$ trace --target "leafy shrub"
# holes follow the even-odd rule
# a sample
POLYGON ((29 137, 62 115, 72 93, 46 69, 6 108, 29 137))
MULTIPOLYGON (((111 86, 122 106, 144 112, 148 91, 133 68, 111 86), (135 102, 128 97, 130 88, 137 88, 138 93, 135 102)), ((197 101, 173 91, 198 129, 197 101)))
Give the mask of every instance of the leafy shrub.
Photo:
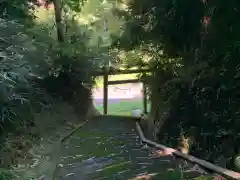
POLYGON ((0 19, 0 58, 1 62, 0 67, 0 89, 1 93, 0 98, 0 125, 2 130, 4 124, 5 125, 24 124, 26 119, 30 119, 28 117, 32 110, 33 104, 42 104, 45 92, 41 89, 37 88, 37 84, 32 81, 33 78, 40 78, 43 74, 47 72, 50 65, 50 61, 51 59, 49 55, 45 44, 37 42, 34 38, 30 37, 30 33, 23 26, 16 22, 0 19))
POLYGON ((0 67, 0 89, 1 93, 0 98, 0 123, 1 131, 5 128, 13 128, 19 125, 23 127, 33 124, 31 115, 35 110, 36 107, 46 106, 46 100, 49 99, 49 94, 59 98, 65 96, 68 100, 69 96, 73 97, 83 86, 83 84, 89 84, 91 89, 92 80, 92 70, 99 67, 105 57, 85 50, 88 48, 79 48, 78 43, 69 43, 69 42, 58 44, 56 40, 47 35, 48 33, 46 28, 40 26, 36 26, 27 29, 17 22, 0 19, 0 58, 1 62, 0 67))
POLYGON ((17 176, 12 172, 4 169, 0 169, 0 180, 16 180, 17 178, 17 176))

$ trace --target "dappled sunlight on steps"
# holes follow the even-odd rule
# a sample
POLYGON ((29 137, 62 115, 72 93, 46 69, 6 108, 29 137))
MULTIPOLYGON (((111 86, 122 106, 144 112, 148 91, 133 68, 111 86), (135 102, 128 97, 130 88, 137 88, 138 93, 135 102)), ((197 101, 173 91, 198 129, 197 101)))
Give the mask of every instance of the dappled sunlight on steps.
MULTIPOLYGON (((159 179, 168 180, 191 179, 200 180, 213 179, 213 175, 208 173, 201 168, 175 156, 172 148, 164 148, 161 150, 142 143, 139 132, 137 132, 136 125, 136 118, 131 117, 113 116, 105 116, 107 115, 95 117, 86 123, 73 134, 66 139, 62 144, 58 144, 54 149, 50 149, 44 146, 42 150, 39 146, 36 150, 41 152, 34 153, 43 156, 48 159, 40 163, 34 168, 34 173, 29 171, 32 175, 40 175, 37 177, 43 177, 44 180, 54 180, 52 176, 55 173, 55 180, 109 180, 116 179, 123 180, 146 179, 159 179), (53 167, 57 167, 53 173, 53 167), (44 152, 49 150, 52 152, 44 152)), ((222 179, 222 177, 216 175, 217 179, 222 179)), ((72 128, 68 131, 72 133, 72 128)), ((52 142, 56 142, 54 138, 52 142)))
POLYGON ((158 149, 142 144, 135 128, 135 122, 125 117, 104 116, 100 116, 88 123, 68 140, 61 148, 62 153, 60 160, 61 167, 58 172, 56 179, 73 180, 85 180, 110 179, 108 180, 117 179, 121 179, 125 180, 130 179, 139 179, 143 178, 158 179, 161 177, 161 179, 190 179, 204 175, 205 172, 200 172, 192 165, 180 159, 175 158, 171 153, 161 153, 158 149))

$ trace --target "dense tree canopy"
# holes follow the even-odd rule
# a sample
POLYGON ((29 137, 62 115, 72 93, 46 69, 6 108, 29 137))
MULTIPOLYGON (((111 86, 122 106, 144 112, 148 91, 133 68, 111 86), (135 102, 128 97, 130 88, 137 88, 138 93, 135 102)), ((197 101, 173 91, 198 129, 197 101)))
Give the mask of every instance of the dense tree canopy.
POLYGON ((73 95, 78 87, 83 83, 92 84, 92 76, 91 71, 98 68, 110 60, 109 46, 112 44, 114 38, 120 37, 121 31, 121 27, 123 24, 123 20, 119 18, 115 19, 115 15, 112 11, 115 7, 115 3, 102 2, 97 0, 83 1, 74 0, 62 1, 41 1, 35 2, 26 0, 25 2, 15 0, 11 2, 5 0, 1 4, 2 12, 7 11, 1 17, 1 41, 0 39, 1 47, 0 51, 2 59, 1 67, 0 71, 2 75, 0 78, 3 93, 1 93, 1 115, 0 126, 11 124, 22 113, 16 108, 16 104, 21 103, 26 106, 27 115, 33 110, 28 107, 33 107, 32 102, 36 104, 43 104, 47 102, 42 98, 37 100, 38 95, 43 94, 47 95, 46 90, 52 93, 61 93, 58 91, 64 91, 56 97, 64 96, 69 98, 69 93, 73 95), (56 10, 55 5, 62 2, 62 4, 58 4, 61 12, 56 14, 56 10), (59 31, 64 41, 59 43, 59 31), (15 7, 18 11, 13 11, 15 7), (62 25, 58 26, 59 22, 62 25))
MULTIPOLYGON (((33 95, 46 94, 45 89, 41 87, 41 91, 34 90, 35 86, 32 79, 32 74, 43 78, 51 76, 49 84, 56 86, 54 90, 59 89, 64 83, 57 86, 57 77, 62 73, 67 73, 72 81, 71 85, 91 79, 91 70, 102 67, 105 62, 117 61, 130 67, 136 66, 140 67, 147 66, 152 68, 156 71, 149 75, 149 92, 152 105, 151 114, 154 120, 149 122, 150 126, 156 128, 155 133, 161 140, 165 140, 163 135, 168 132, 170 137, 176 134, 177 138, 183 134, 194 136, 196 152, 202 154, 204 148, 214 152, 209 161, 224 148, 219 142, 226 139, 231 139, 229 146, 235 147, 234 151, 223 154, 229 157, 235 157, 239 152, 239 136, 240 122, 239 117, 240 63, 239 59, 240 24, 238 19, 240 14, 240 0, 234 0, 125 0, 121 1, 81 0, 51 0, 43 1, 44 7, 39 7, 42 3, 30 0, 2 0, 0 6, 0 24, 3 28, 0 33, 0 53, 2 61, 0 72, 1 87, 1 111, 0 126, 8 122, 20 112, 15 109, 17 104, 28 102, 26 110, 30 111, 29 105, 33 95), (38 57, 32 61, 32 57, 37 53, 38 57), (10 20, 18 20, 17 24, 10 20), (16 64, 11 63, 14 58, 16 64), (13 28, 8 31, 8 26, 13 28), (195 129, 193 134, 191 129, 195 129)), ((78 87, 70 87, 72 95, 78 87)), ((167 139, 165 143, 172 143, 167 139)))
MULTIPOLYGON (((238 21, 240 6, 239 1, 235 0, 229 1, 179 0, 143 1, 133 1, 127 2, 129 6, 128 18, 131 20, 128 27, 130 34, 134 41, 131 45, 139 46, 148 43, 153 44, 158 53, 152 50, 152 65, 158 69, 152 87, 156 91, 153 99, 159 98, 154 107, 161 101, 166 102, 160 105, 170 107, 170 111, 166 110, 169 115, 165 120, 172 123, 164 123, 161 132, 162 135, 169 130, 174 121, 181 125, 172 129, 180 134, 181 128, 188 133, 190 125, 196 127, 197 131, 195 135, 203 147, 214 150, 214 146, 224 148, 218 142, 228 137, 235 148, 235 155, 239 152, 239 137, 238 132, 240 127, 239 114, 239 60, 239 48, 238 43, 240 39, 239 32, 240 23, 238 21), (201 138, 200 132, 204 134, 201 138)), ((157 121, 163 121, 162 114, 160 114, 157 121)), ((228 156, 235 156, 231 152, 228 156)))

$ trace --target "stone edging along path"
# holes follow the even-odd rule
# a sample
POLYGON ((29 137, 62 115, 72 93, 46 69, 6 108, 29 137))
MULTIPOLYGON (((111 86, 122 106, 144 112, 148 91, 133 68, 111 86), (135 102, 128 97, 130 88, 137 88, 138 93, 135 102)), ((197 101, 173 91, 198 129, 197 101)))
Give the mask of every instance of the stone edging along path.
POLYGON ((136 123, 136 127, 139 134, 140 138, 142 142, 147 144, 161 149, 161 150, 169 152, 174 155, 181 158, 191 162, 192 163, 197 164, 206 169, 210 170, 219 174, 229 179, 240 180, 240 173, 229 170, 215 165, 204 160, 199 159, 190 155, 183 154, 182 152, 176 150, 165 146, 150 140, 145 137, 141 127, 138 121, 136 123))

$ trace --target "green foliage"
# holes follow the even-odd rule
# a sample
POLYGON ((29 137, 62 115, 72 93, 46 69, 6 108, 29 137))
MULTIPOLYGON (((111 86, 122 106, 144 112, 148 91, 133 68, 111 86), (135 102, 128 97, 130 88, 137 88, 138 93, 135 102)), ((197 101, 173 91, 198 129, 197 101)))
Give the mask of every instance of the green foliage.
POLYGON ((1 2, 0 9, 1 15, 0 13, 0 18, 15 20, 17 20, 26 23, 30 23, 33 18, 34 18, 33 14, 34 6, 35 5, 37 4, 37 0, 2 0, 1 2))
MULTIPOLYGON (((21 25, 15 22, 1 19, 1 35, 1 75, 0 79, 1 83, 1 94, 0 98, 1 108, 1 120, 0 122, 1 128, 5 127, 17 127, 21 125, 23 127, 29 126, 33 120, 32 114, 34 111, 34 107, 39 107, 45 104, 47 94, 44 90, 44 87, 40 88, 38 82, 42 81, 45 77, 49 76, 49 72, 55 76, 58 76, 59 72, 64 70, 71 65, 76 68, 88 64, 83 61, 72 60, 74 56, 68 52, 68 57, 64 59, 66 61, 61 61, 66 55, 64 56, 61 49, 64 49, 64 45, 60 48, 55 40, 50 37, 45 35, 46 29, 39 27, 34 27, 30 29, 26 29, 21 25), (61 53, 61 58, 59 58, 59 53, 61 53), (73 63, 78 61, 77 65, 73 63), (72 61, 67 61, 67 59, 72 61), (36 83, 36 79, 38 79, 36 83)), ((87 71, 86 66, 84 71, 87 71)))
POLYGON ((24 179, 18 176, 17 174, 10 170, 2 169, 0 167, 0 180, 34 180, 37 178, 24 178, 24 179))
MULTIPOLYGON (((87 0, 67 0, 60 2, 62 3, 62 7, 66 6, 70 8, 72 10, 76 12, 81 12, 83 6, 87 0)), ((54 0, 45 0, 45 5, 47 8, 50 4, 54 2, 54 0)))
POLYGON ((16 180, 17 178, 17 176, 12 172, 4 169, 0 169, 0 180, 16 180))
POLYGON ((80 12, 84 4, 87 0, 69 0, 65 1, 65 4, 73 10, 73 11, 80 12))
MULTIPOLYGON (((150 76, 150 87, 152 100, 156 100, 153 106, 156 111, 158 104, 167 106, 166 118, 167 122, 162 128, 162 135, 171 129, 169 136, 174 132, 179 135, 182 127, 186 133, 191 126, 196 127, 196 141, 201 144, 196 145, 203 148, 194 152, 202 152, 206 149, 210 149, 214 155, 208 159, 214 159, 217 154, 222 153, 227 156, 233 156, 239 153, 238 145, 240 137, 237 132, 240 127, 239 115, 240 111, 239 106, 239 75, 240 71, 239 66, 239 42, 240 38, 239 33, 240 24, 237 17, 239 16, 239 1, 235 0, 231 1, 169 0, 160 1, 156 0, 147 1, 142 0, 140 1, 131 1, 126 3, 129 7, 124 16, 128 22, 126 30, 124 35, 117 46, 127 50, 132 49, 139 49, 144 54, 150 54, 150 61, 145 65, 155 68, 157 72, 150 76), (228 145, 236 148, 229 154, 224 149, 224 145, 218 143, 227 137, 231 139, 228 145), (154 48, 146 47, 146 44, 153 44, 154 48), (173 128, 171 124, 176 124, 180 125, 173 128)), ((159 114, 155 123, 162 120, 162 114, 159 114)), ((141 55, 137 54, 135 59, 138 58, 143 59, 141 55)), ((133 58, 130 58, 131 64, 133 58)))
MULTIPOLYGON (((0 123, 1 127, 15 127, 20 125, 24 127, 33 123, 28 119, 32 119, 31 115, 35 108, 46 104, 46 98, 49 92, 58 96, 71 97, 83 83, 92 84, 92 70, 97 69, 110 60, 108 47, 112 44, 112 36, 119 36, 121 33, 120 27, 123 23, 121 19, 115 20, 112 10, 114 6, 112 3, 104 3, 94 0, 86 3, 82 8, 82 13, 77 12, 77 10, 73 11, 73 3, 79 6, 79 1, 70 1, 64 2, 64 20, 66 39, 64 43, 59 44, 52 35, 50 27, 54 25, 53 18, 46 21, 38 21, 30 27, 25 27, 26 23, 22 24, 17 22, 4 19, 1 19, 0 45, 1 65, 1 94, 0 98, 1 108, 1 118, 0 123), (106 23, 107 30, 99 25, 106 23), (91 13, 92 18, 88 18, 91 13)), ((28 20, 33 20, 32 17, 23 14, 21 18, 28 20)), ((6 8, 14 8, 9 4, 5 4, 6 8)), ((27 13, 32 10, 26 11, 21 13, 27 13)), ((30 2, 26 0, 26 5, 30 2)), ((31 8, 27 5, 26 8, 31 8)), ((15 16, 10 17, 15 19, 15 16)))
MULTIPOLYGON (((23 26, 13 21, 3 20, 5 19, 0 19, 1 32, 0 33, 1 38, 0 43, 1 71, 0 69, 1 94, 0 98, 1 108, 1 119, 0 123, 1 127, 6 123, 19 124, 24 123, 21 121, 25 119, 27 114, 30 114, 31 110, 32 102, 29 100, 36 98, 38 95, 44 97, 42 91, 36 89, 35 84, 31 80, 33 75, 39 77, 42 72, 48 68, 47 59, 47 53, 45 54, 46 51, 41 52, 45 47, 29 36, 23 26), (19 118, 18 113, 22 111, 23 116, 17 121, 13 121, 19 118)), ((41 103, 41 100, 38 102, 41 103)))

